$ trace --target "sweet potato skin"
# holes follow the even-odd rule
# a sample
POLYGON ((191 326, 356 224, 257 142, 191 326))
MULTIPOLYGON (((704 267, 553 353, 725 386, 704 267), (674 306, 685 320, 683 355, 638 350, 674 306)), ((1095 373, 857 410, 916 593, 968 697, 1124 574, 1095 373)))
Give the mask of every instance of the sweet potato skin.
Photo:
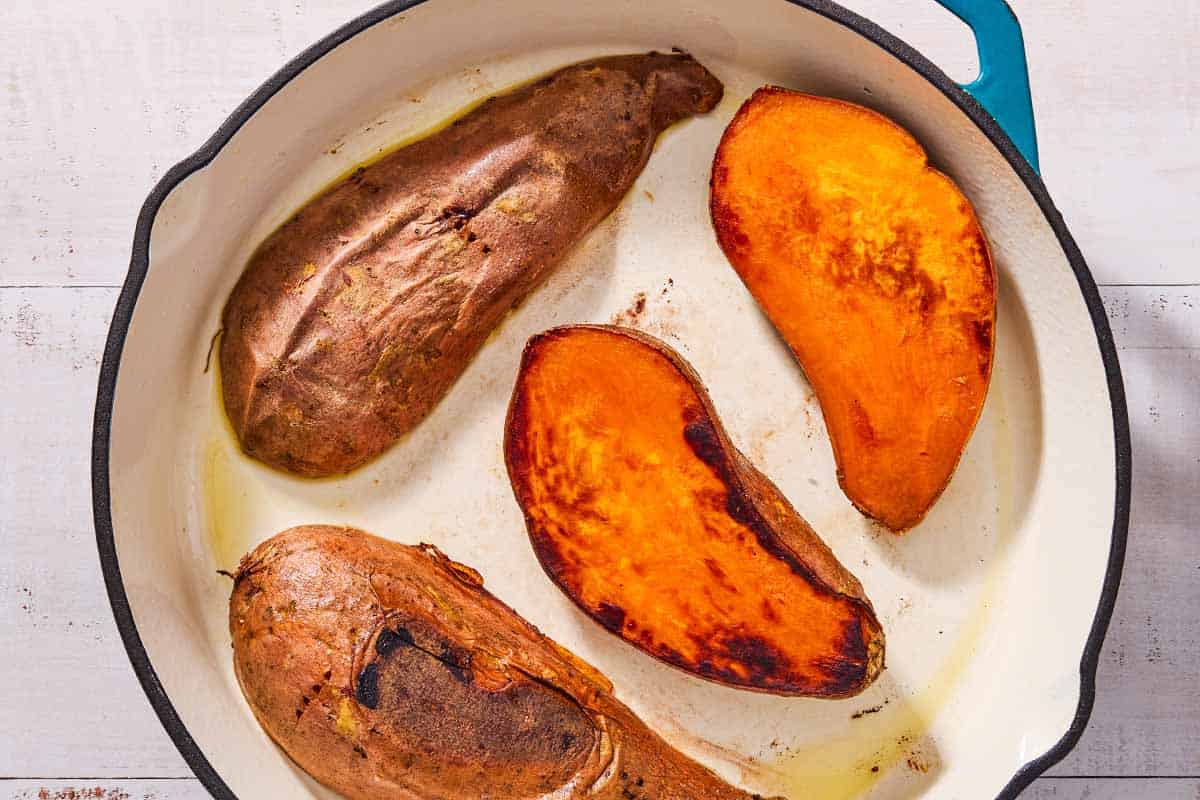
POLYGON ((857 694, 874 680, 884 666, 884 635, 863 588, 776 488, 731 443, 698 376, 679 355, 654 337, 620 327, 580 325, 554 329, 531 338, 525 349, 506 424, 505 453, 509 475, 535 551, 548 576, 588 615, 622 639, 672 666, 724 685, 783 695, 838 698, 857 694))
POLYGON ((735 115, 716 150, 711 180, 711 214, 718 242, 742 280, 788 344, 812 385, 826 421, 844 493, 861 511, 899 534, 920 522, 947 485, 981 413, 989 383, 994 347, 996 277, 987 242, 970 202, 949 179, 929 166, 924 150, 906 131, 877 113, 846 102, 770 87, 758 90, 735 115))
POLYGON ((225 409, 246 453, 274 467, 312 478, 347 472, 379 454, 424 418, 457 378, 494 327, 561 261, 570 248, 616 206, 646 164, 658 134, 672 123, 712 108, 721 98, 722 84, 689 55, 654 53, 604 58, 567 67, 531 84, 493 98, 440 131, 387 155, 316 197, 259 247, 225 305, 220 355, 225 409))
POLYGON ((255 716, 272 739, 313 778, 353 800, 427 800, 474 797, 509 800, 555 797, 747 800, 751 797, 671 748, 614 698, 605 677, 551 641, 484 589, 479 574, 427 546, 404 546, 349 528, 300 526, 274 536, 245 557, 240 565, 229 606, 235 673, 255 716))

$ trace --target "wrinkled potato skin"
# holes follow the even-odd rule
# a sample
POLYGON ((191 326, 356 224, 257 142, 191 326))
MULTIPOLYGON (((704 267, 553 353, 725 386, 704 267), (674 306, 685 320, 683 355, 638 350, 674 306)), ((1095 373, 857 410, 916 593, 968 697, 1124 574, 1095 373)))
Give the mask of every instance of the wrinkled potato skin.
POLYGON ((516 498, 523 511, 533 549, 547 574, 574 603, 606 629, 654 657, 700 677, 734 687, 781 695, 835 698, 858 694, 875 680, 884 665, 885 636, 861 585, 773 484, 731 442, 698 375, 682 357, 660 340, 630 328, 573 324, 532 336, 525 349, 506 424, 505 459, 516 498))
POLYGON ((423 800, 476 797, 504 800, 543 798, 654 798, 658 800, 747 800, 751 797, 671 748, 614 698, 605 677, 547 638, 484 589, 478 574, 428 546, 403 546, 350 528, 303 526, 280 533, 242 559, 229 605, 235 672, 253 712, 268 734, 295 762, 317 780, 353 800, 423 800))
POLYGON ((721 83, 689 55, 652 53, 599 59, 567 67, 525 87, 492 98, 444 129, 381 158, 312 200, 262 244, 251 260, 224 308, 220 357, 225 408, 246 453, 274 467, 310 478, 348 472, 379 454, 422 420, 451 386, 496 325, 561 261, 572 246, 614 209, 644 167, 659 133, 673 123, 713 108, 722 95, 721 83))

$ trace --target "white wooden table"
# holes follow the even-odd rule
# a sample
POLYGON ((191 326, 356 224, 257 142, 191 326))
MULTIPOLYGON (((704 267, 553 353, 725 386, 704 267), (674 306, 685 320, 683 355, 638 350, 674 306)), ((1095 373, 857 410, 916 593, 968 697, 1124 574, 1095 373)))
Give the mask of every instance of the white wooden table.
MULTIPOLYGON (((104 333, 127 264, 135 215, 147 191, 169 166, 195 149, 245 96, 288 58, 333 27, 368 8, 372 0, 241 0, 43 2, 6 0, 0 6, 0 583, 0 794, 12 798, 148 798, 198 800, 207 796, 158 724, 128 665, 104 595, 91 522, 89 455, 94 390, 104 333)), ((1072 0, 1013 0, 1027 38, 1045 178, 1102 288, 1124 369, 1134 446, 1134 497, 1125 579, 1100 666, 1096 712, 1079 748, 1029 790, 1032 798, 1146 798, 1150 800, 1200 799, 1200 341, 1200 4, 1189 0, 1162 0, 1151 7, 1072 0)), ((928 0, 850 0, 848 4, 907 39, 958 78, 971 78, 975 53, 967 30, 928 0)))

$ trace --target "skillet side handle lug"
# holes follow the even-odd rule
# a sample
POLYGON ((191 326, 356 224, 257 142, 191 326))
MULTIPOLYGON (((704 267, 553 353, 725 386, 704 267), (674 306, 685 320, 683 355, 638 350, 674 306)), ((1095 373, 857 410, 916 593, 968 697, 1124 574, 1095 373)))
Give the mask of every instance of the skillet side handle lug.
POLYGON ((936 0, 971 28, 975 35, 980 65, 980 74, 972 83, 962 85, 963 89, 975 98, 995 120, 1035 171, 1040 174, 1036 133, 1024 43, 1020 25, 1013 11, 1005 0, 936 0))

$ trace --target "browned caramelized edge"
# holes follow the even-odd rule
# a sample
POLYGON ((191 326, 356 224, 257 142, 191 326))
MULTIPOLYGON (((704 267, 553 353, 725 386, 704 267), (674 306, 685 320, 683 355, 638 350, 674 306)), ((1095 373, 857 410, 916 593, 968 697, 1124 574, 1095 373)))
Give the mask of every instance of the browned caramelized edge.
MULTIPOLYGON (((574 330, 593 330, 626 337, 644 345, 666 359, 692 387, 704 411, 704 417, 686 424, 684 431, 685 440, 694 453, 712 469, 727 488, 727 511, 733 519, 751 529, 762 548, 826 596, 848 599, 859 610, 858 625, 845 631, 844 649, 839 651, 861 660, 863 669, 850 671, 845 662, 820 665, 838 683, 820 692, 766 688, 734 681, 712 669, 712 674, 698 673, 718 682, 757 692, 833 698, 853 696, 871 683, 883 669, 882 658, 874 670, 863 624, 870 624, 875 634, 870 641, 882 641, 882 628, 866 595, 846 593, 829 584, 804 562, 802 557, 784 542, 768 523, 728 454, 741 454, 731 442, 718 417, 704 384, 692 367, 666 344, 637 330, 610 325, 578 324, 555 327, 531 337, 525 346, 505 422, 505 464, 528 528, 533 522, 527 512, 521 475, 531 470, 524 443, 528 425, 528 413, 522 400, 521 379, 540 356, 538 349, 543 342, 569 335, 574 330)), ((625 611, 617 606, 602 610, 589 609, 565 587, 553 554, 536 545, 532 548, 546 574, 581 611, 628 643, 646 652, 638 642, 626 639, 612 623, 619 611, 623 619, 625 611)), ((676 658, 662 657, 663 662, 694 675, 698 666, 676 654, 676 658)), ((754 664, 760 653, 748 642, 748 662, 754 664)), ((764 481, 771 482, 746 460, 746 464, 764 481)), ((834 558, 837 568, 850 573, 834 558)), ((798 515, 788 502, 790 512, 798 515)), ((776 486, 770 486, 782 498, 776 486)))

